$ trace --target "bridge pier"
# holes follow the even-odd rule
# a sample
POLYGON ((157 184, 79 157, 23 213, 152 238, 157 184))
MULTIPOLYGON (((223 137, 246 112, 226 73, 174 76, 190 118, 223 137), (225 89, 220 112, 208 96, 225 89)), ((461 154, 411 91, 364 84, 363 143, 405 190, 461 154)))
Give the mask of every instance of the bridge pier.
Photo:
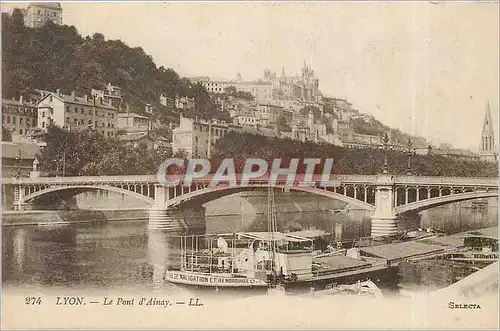
POLYGON ((168 188, 160 185, 155 185, 154 194, 155 201, 153 206, 149 209, 149 217, 148 228, 151 230, 159 230, 170 229, 171 218, 167 215, 166 201, 168 193, 168 188))
POLYGON ((375 211, 371 218, 371 236, 384 236, 396 234, 398 232, 397 219, 394 208, 395 208, 394 179, 391 175, 379 175, 375 193, 375 211))
POLYGON ((19 211, 25 210, 24 209, 24 202, 23 204, 24 196, 24 187, 20 186, 21 185, 16 185, 14 189, 14 199, 15 203, 14 206, 14 210, 19 211))

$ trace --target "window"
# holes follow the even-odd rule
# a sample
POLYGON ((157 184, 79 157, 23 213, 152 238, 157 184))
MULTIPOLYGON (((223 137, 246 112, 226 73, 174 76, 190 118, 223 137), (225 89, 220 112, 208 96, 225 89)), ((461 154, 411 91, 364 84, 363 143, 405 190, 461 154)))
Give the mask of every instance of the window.
POLYGON ((69 112, 71 112, 70 107, 68 104, 66 107, 66 111, 69 112))
POLYGON ((42 122, 42 128, 45 128, 45 122, 42 122))
POLYGON ((14 115, 12 118, 12 123, 15 124, 16 124, 16 118, 14 115))
POLYGON ((42 113, 42 118, 46 118, 45 117, 46 114, 44 110, 42 113))
POLYGON ((23 134, 23 129, 19 129, 19 133, 22 134, 23 134))
POLYGON ((99 126, 98 125, 98 121, 95 121, 95 127, 99 126))
POLYGON ((66 117, 66 123, 69 123, 70 122, 70 118, 68 117, 66 117))
POLYGON ((92 124, 92 120, 88 120, 88 124, 91 125, 92 124))
POLYGON ((53 96, 51 96, 53 95, 49 96, 49 101, 52 102, 53 102, 53 96))
POLYGON ((74 120, 74 124, 78 124, 78 120, 76 117, 74 120))
POLYGON ((11 116, 8 116, 7 119, 7 123, 9 123, 10 125, 11 121, 11 116))
POLYGON ((19 120, 19 124, 23 124, 23 117, 20 117, 19 120))
POLYGON ((84 114, 84 108, 81 108, 81 114, 84 114))

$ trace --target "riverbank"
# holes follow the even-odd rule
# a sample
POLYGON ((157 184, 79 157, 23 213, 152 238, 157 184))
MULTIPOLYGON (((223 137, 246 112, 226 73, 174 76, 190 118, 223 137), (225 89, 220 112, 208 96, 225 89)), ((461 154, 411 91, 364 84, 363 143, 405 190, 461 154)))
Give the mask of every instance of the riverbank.
POLYGON ((7 211, 2 213, 2 226, 23 226, 34 225, 67 224, 90 223, 96 223, 114 221, 148 221, 148 210, 140 209, 130 209, 128 210, 60 210, 52 211, 46 210, 34 211, 7 211))

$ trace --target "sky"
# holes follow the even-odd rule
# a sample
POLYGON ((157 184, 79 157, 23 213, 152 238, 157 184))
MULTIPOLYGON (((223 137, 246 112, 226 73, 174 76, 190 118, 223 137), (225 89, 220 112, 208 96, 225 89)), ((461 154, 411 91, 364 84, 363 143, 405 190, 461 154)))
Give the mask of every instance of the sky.
MULTIPOLYGON (((498 135, 499 2, 423 2, 228 2, 224 3, 206 2, 125 2, 117 3, 63 2, 63 23, 75 26, 83 36, 99 32, 109 39, 120 39, 133 48, 139 46, 152 56, 157 66, 173 67, 182 77, 203 76, 233 79, 239 71, 245 80, 258 79, 267 67, 280 75, 283 65, 287 74, 299 73, 305 60, 312 67, 320 83, 320 89, 324 96, 346 98, 361 112, 373 115, 385 124, 411 134, 424 136, 433 143, 452 143, 455 147, 475 149, 479 146, 486 105, 489 101, 495 129, 498 135)), ((14 7, 26 7, 29 3, 2 3, 2 11, 10 11, 14 7)))

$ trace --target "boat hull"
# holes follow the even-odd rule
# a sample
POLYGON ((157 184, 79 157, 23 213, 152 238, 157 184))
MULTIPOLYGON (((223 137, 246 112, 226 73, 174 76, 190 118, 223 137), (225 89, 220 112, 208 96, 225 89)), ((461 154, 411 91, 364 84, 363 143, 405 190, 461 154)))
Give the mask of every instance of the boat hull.
POLYGON ((267 282, 258 279, 245 277, 235 277, 230 275, 210 274, 192 272, 176 271, 167 271, 165 274, 165 280, 172 283, 177 284, 216 288, 220 287, 237 288, 245 288, 266 287, 268 286, 267 282))

